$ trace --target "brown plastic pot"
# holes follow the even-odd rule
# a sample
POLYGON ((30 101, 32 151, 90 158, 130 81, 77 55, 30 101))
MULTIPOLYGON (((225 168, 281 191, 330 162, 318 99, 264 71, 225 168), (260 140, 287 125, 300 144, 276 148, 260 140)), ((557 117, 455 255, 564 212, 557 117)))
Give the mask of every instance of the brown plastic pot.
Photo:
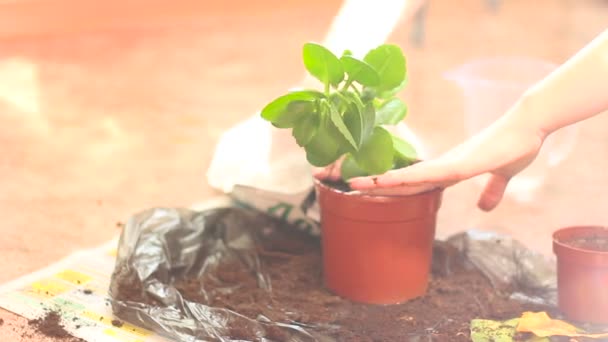
POLYGON ((327 287, 341 297, 358 302, 377 304, 397 304, 424 295, 428 285, 437 213, 441 204, 442 190, 435 190, 414 195, 402 196, 374 196, 350 194, 334 189, 315 179, 321 215, 324 280, 327 287))
POLYGON ((608 324, 608 250, 603 251, 596 247, 592 247, 588 244, 581 243, 581 240, 608 239, 608 228, 599 226, 580 226, 563 228, 555 232, 553 236, 553 249, 557 259, 558 293, 559 310, 571 320, 575 321, 602 324, 608 324))

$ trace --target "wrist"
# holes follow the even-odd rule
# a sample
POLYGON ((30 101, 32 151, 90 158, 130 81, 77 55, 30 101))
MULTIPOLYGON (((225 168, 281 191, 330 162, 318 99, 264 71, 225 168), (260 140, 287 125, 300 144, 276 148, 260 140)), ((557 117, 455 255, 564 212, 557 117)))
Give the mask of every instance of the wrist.
POLYGON ((532 134, 538 136, 543 142, 547 136, 553 132, 553 130, 549 129, 543 119, 543 118, 547 111, 543 111, 543 106, 539 105, 540 100, 534 91, 529 91, 522 96, 505 115, 505 119, 508 125, 522 132, 526 132, 526 134, 532 134))

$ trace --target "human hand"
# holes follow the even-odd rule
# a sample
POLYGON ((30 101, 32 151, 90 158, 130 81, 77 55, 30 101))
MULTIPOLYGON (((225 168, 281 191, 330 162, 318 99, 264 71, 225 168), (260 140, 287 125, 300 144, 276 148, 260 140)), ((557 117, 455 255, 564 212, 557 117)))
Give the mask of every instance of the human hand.
POLYGON ((312 175, 316 178, 322 180, 337 181, 341 179, 341 167, 343 158, 340 158, 335 162, 325 167, 313 167, 312 175))
MULTIPOLYGON (((363 191, 369 193, 374 193, 380 195, 407 195, 420 193, 437 187, 431 184, 421 184, 419 185, 412 185, 405 187, 386 188, 363 191)), ((313 176, 319 180, 338 181, 342 179, 341 172, 342 160, 342 158, 325 167, 313 167, 313 176)), ((362 192, 354 189, 353 193, 360 193, 362 192)))
MULTIPOLYGON (((402 123, 396 125, 383 127, 391 133, 408 141, 415 149, 418 153, 419 156, 424 157, 427 153, 421 141, 417 135, 413 133, 408 126, 402 123)), ((320 180, 338 181, 341 180, 341 171, 342 163, 344 156, 335 162, 325 167, 312 167, 312 173, 314 177, 320 180)), ((413 188, 410 190, 417 192, 421 192, 421 190, 417 188, 413 188)), ((402 188, 399 194, 403 195, 404 193, 402 188)), ((385 193, 390 190, 384 190, 385 193)))
POLYGON ((390 171, 382 175, 377 176, 353 178, 349 181, 351 189, 374 194, 409 194, 416 190, 421 190, 433 188, 444 188, 481 174, 489 173, 490 177, 480 197, 478 204, 479 208, 486 211, 494 209, 500 202, 510 179, 531 163, 537 155, 546 136, 544 132, 533 129, 525 119, 519 120, 507 115, 473 137, 435 159, 420 162, 405 168, 390 171))

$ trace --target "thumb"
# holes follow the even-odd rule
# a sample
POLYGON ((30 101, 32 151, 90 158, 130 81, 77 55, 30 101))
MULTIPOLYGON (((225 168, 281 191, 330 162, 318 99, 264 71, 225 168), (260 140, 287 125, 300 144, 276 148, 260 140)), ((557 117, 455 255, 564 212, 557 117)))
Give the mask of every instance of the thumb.
POLYGON ((486 211, 490 211, 498 205, 502 199, 510 178, 500 175, 492 174, 485 187, 478 202, 478 207, 482 210, 486 211))

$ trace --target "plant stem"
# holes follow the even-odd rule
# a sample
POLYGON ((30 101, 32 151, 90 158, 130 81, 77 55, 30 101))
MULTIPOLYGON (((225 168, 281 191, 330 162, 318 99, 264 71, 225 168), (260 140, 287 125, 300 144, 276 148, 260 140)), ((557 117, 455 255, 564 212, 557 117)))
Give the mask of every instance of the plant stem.
MULTIPOLYGON (((348 103, 348 99, 345 96, 341 91, 335 93, 344 101, 348 103)), ((342 91, 344 91, 343 89, 342 91)))
POLYGON ((360 92, 356 87, 354 84, 352 84, 351 89, 356 93, 359 98, 361 97, 361 93, 360 92))
POLYGON ((325 94, 328 98, 330 95, 330 85, 328 80, 326 83, 325 81, 325 94))
POLYGON ((342 91, 345 91, 352 85, 353 81, 350 77, 348 77, 342 89, 342 91))

